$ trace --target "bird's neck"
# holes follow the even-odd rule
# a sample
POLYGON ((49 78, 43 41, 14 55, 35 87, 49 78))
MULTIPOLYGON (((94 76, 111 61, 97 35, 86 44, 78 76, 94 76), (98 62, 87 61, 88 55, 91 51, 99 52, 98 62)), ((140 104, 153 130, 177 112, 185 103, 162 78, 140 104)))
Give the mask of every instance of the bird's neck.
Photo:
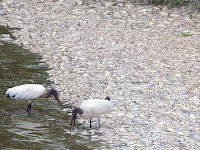
POLYGON ((76 107, 76 110, 80 116, 81 115, 83 114, 83 110, 79 107, 76 107))
POLYGON ((46 89, 40 97, 42 98, 45 98, 47 94, 47 90, 46 89))

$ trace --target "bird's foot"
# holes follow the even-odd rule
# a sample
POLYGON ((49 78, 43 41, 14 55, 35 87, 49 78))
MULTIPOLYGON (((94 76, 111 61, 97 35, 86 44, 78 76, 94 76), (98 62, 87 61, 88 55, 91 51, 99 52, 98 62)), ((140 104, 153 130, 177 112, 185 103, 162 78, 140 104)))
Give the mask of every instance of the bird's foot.
POLYGON ((26 111, 26 112, 30 114, 31 112, 31 106, 32 108, 31 104, 28 104, 26 111))

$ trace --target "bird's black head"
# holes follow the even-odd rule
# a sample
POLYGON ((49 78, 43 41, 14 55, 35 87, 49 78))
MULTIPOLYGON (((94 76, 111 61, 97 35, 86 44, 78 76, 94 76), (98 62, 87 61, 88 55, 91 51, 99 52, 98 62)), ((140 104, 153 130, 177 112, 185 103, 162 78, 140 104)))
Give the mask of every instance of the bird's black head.
POLYGON ((7 89, 6 89, 3 94, 4 95, 9 98, 9 94, 6 94, 7 89))
POLYGON ((44 98, 48 98, 52 95, 53 95, 63 110, 63 106, 57 92, 53 87, 52 89, 50 89, 47 93, 46 97, 44 98))
POLYGON ((74 108, 72 111, 72 116, 70 128, 70 133, 72 128, 73 130, 77 116, 77 114, 82 115, 83 113, 82 109, 78 107, 73 106, 74 108))
POLYGON ((108 96, 104 99, 110 101, 110 97, 109 98, 108 96))
POLYGON ((58 96, 58 95, 57 91, 53 88, 51 88, 47 93, 46 98, 49 98, 52 94, 54 96, 58 96))

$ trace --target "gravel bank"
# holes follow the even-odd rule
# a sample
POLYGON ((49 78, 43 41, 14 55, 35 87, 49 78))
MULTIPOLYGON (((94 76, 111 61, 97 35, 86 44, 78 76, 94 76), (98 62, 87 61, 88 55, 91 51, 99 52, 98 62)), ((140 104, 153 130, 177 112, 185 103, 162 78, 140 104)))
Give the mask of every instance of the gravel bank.
POLYGON ((169 10, 165 7, 143 6, 127 3, 121 0, 111 1, 102 1, 96 2, 87 0, 84 2, 80 0, 73 1, 55 0, 51 1, 41 0, 30 1, 16 0, 3 0, 0 4, 0 13, 1 25, 6 25, 13 27, 21 28, 21 30, 13 32, 13 36, 17 37, 16 43, 21 44, 25 47, 36 53, 40 53, 48 64, 52 69, 49 73, 51 78, 61 93, 61 97, 66 104, 70 105, 74 103, 78 103, 85 99, 97 97, 104 98, 109 94, 116 105, 115 110, 110 114, 103 117, 103 127, 99 132, 103 135, 96 137, 96 140, 102 140, 113 149, 119 148, 156 149, 200 149, 200 100, 199 96, 200 86, 200 15, 195 13, 191 14, 184 8, 169 10))

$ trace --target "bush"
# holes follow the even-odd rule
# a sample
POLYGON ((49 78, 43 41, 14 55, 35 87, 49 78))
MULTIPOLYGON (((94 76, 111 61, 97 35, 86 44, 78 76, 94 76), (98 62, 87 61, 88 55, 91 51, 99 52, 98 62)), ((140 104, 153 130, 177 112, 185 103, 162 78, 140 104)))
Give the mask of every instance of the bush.
POLYGON ((150 0, 150 3, 156 4, 157 5, 164 4, 172 6, 185 4, 187 2, 184 0, 150 0))
POLYGON ((198 0, 148 0, 149 3, 158 5, 165 4, 163 5, 174 6, 186 5, 190 6, 188 5, 192 6, 197 9, 200 10, 200 1, 198 0))
POLYGON ((128 0, 128 1, 133 3, 136 2, 149 4, 162 5, 166 5, 170 7, 177 6, 185 5, 189 6, 193 6, 192 7, 197 9, 200 10, 200 0, 128 0))

